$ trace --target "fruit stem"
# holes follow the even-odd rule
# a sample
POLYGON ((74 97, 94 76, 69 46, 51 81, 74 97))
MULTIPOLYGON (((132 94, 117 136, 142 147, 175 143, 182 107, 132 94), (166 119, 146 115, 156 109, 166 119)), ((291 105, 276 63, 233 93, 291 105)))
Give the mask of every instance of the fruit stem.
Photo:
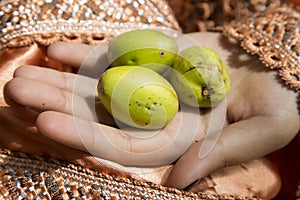
POLYGON ((212 88, 208 85, 204 85, 202 88, 202 96, 207 97, 209 100, 211 96, 213 93, 214 95, 214 89, 212 88))

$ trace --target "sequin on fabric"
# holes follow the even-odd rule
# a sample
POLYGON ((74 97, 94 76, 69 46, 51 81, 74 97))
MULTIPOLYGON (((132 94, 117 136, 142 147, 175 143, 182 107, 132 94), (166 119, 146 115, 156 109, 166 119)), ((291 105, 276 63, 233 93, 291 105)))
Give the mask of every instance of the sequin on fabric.
POLYGON ((181 31, 168 5, 165 1, 157 0, 152 1, 138 0, 119 0, 115 1, 91 0, 4 0, 0 2, 0 17, 1 21, 0 28, 0 49, 11 47, 16 47, 25 46, 37 42, 43 45, 48 45, 58 41, 72 41, 81 42, 89 44, 96 44, 104 42, 111 37, 128 30, 139 28, 160 27, 166 29, 166 28, 181 31))
POLYGON ((172 188, 165 187, 151 183, 139 181, 131 178, 127 178, 110 174, 102 173, 64 162, 58 160, 50 159, 0 149, 0 198, 3 199, 89 199, 93 200, 98 199, 129 199, 138 200, 142 199, 173 200, 183 200, 187 199, 192 200, 200 199, 215 200, 240 200, 253 199, 240 197, 215 195, 211 194, 197 193, 188 192, 172 188))
POLYGON ((265 66, 278 71, 279 75, 285 83, 287 85, 296 91, 300 91, 300 31, 299 33, 300 25, 300 12, 295 5, 287 4, 280 4, 277 1, 277 5, 272 4, 261 12, 253 13, 249 16, 234 20, 234 21, 224 27, 225 34, 241 41, 241 46, 249 53, 258 55, 260 59, 265 65, 265 66))

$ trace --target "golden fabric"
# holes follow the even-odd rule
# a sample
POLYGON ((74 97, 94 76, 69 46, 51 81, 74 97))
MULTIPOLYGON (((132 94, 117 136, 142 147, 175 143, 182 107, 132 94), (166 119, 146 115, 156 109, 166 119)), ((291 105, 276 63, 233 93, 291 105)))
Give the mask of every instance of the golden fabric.
POLYGON ((98 44, 122 32, 137 28, 159 27, 172 29, 181 31, 166 1, 157 1, 159 0, 149 1, 142 0, 138 1, 134 0, 125 1, 121 0, 115 1, 104 1, 98 0, 94 1, 72 0, 46 0, 13 1, 5 0, 0 2, 1 11, 0 12, 1 21, 0 40, 0 49, 8 47, 16 47, 25 46, 36 42, 43 45, 48 45, 58 41, 68 41, 81 42, 91 44, 98 44))

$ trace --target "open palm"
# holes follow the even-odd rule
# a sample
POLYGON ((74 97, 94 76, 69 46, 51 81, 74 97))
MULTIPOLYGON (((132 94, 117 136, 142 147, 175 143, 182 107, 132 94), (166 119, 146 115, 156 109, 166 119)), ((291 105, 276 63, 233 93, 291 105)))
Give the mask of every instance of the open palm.
MULTIPOLYGON (((7 101, 18 115, 22 115, 27 120, 14 118, 22 129, 37 128, 35 135, 16 134, 14 138, 9 140, 3 135, 1 139, 1 145, 17 149, 16 143, 21 145, 28 152, 43 152, 64 159, 71 160, 92 155, 96 157, 107 159, 123 165, 151 166, 166 165, 173 162, 174 166, 168 179, 167 185, 182 188, 218 169, 243 162, 263 156, 288 144, 298 132, 300 128, 296 94, 282 86, 275 73, 263 67, 261 63, 254 57, 247 56, 237 45, 216 33, 197 33, 188 35, 201 44, 211 48, 220 54, 229 68, 231 80, 231 88, 227 99, 214 109, 194 109, 181 105, 182 109, 171 122, 164 129, 157 131, 145 131, 117 128, 114 120, 104 110, 96 96, 95 89, 97 78, 83 75, 93 75, 94 66, 101 62, 101 66, 106 66, 104 57, 106 50, 105 46, 95 48, 90 46, 79 44, 58 43, 49 47, 48 56, 78 69, 85 62, 82 75, 77 75, 34 66, 23 66, 15 71, 15 77, 5 86, 5 94, 7 101), (87 54, 93 59, 86 61, 87 54), (31 148, 29 144, 39 144, 31 148), (28 142, 22 143, 23 139, 28 142)), ((0 114, 1 119, 10 122, 6 115, 0 114)), ((8 113, 14 112, 9 109, 8 113)))

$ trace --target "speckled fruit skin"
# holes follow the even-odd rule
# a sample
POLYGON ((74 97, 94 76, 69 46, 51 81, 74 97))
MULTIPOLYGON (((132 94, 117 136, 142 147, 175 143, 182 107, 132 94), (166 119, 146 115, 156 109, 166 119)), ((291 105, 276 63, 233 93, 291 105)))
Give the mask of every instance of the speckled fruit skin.
POLYGON ((161 74, 161 73, 165 72, 168 67, 171 67, 178 52, 178 45, 174 39, 165 34, 155 30, 145 29, 139 29, 127 32, 126 32, 118 36, 109 43, 107 55, 108 60, 111 66, 129 66, 127 65, 138 66, 143 65, 161 74))
POLYGON ((158 129, 163 127, 173 119, 178 110, 179 105, 178 98, 174 89, 164 77, 157 73, 147 68, 138 66, 118 66, 109 69, 102 75, 98 83, 98 95, 104 106, 114 118, 126 124, 137 128, 148 129, 158 129))
POLYGON ((188 105, 195 107, 202 107, 204 108, 213 107, 217 105, 226 98, 230 88, 230 78, 227 67, 219 55, 213 50, 209 48, 201 46, 192 46, 180 52, 174 62, 173 69, 170 74, 170 82, 175 89, 181 101, 188 105))

